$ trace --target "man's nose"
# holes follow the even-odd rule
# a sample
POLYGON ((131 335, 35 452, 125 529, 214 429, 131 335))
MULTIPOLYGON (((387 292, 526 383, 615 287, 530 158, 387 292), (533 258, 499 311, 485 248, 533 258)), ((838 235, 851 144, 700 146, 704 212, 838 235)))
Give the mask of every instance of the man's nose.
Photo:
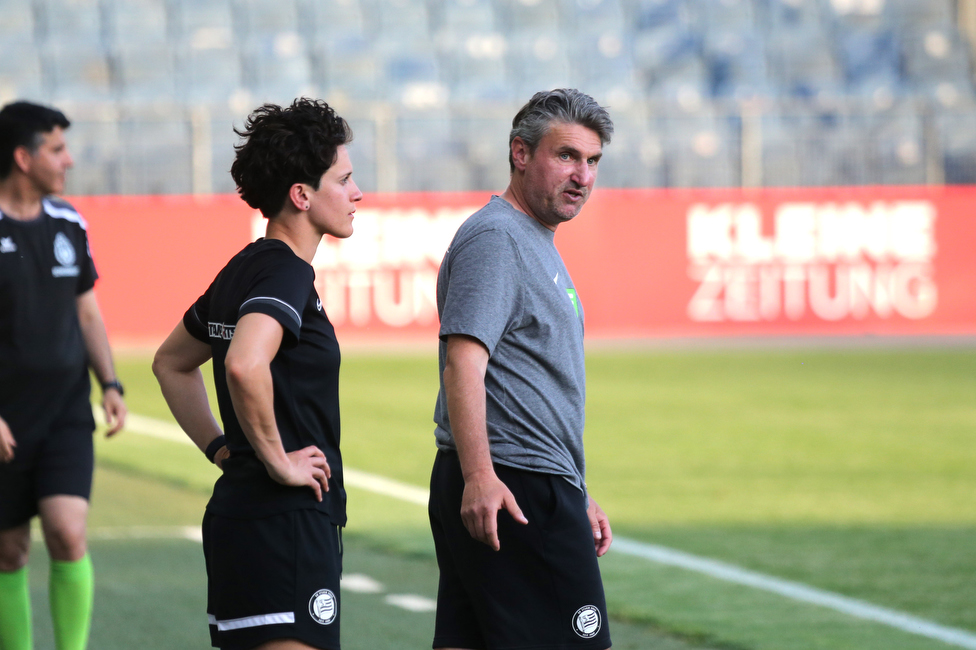
POLYGON ((572 177, 572 180, 580 186, 588 187, 592 185, 595 180, 596 174, 596 167, 587 163, 587 161, 582 161, 577 164, 572 177))

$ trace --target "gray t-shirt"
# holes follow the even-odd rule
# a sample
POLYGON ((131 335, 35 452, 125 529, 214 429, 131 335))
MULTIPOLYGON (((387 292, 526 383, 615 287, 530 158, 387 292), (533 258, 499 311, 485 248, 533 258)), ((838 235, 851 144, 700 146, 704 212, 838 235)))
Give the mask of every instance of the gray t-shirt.
POLYGON ((485 345, 490 355, 485 379, 487 427, 492 461, 521 469, 561 475, 585 492, 583 437, 585 414, 584 314, 571 279, 554 244, 554 232, 495 195, 488 204, 463 223, 446 252, 437 280, 437 302, 441 321, 439 355, 441 384, 435 408, 435 439, 440 449, 455 449, 449 419, 443 381, 447 336, 457 334, 474 337, 485 345))

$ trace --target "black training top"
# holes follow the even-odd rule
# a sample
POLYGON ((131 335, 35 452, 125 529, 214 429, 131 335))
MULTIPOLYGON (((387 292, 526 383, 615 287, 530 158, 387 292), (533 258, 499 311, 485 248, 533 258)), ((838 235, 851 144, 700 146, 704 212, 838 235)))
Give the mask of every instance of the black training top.
POLYGON ((0 213, 0 377, 11 379, 24 374, 56 375, 66 371, 84 368, 87 363, 87 354, 78 319, 77 297, 93 288, 97 275, 89 248, 85 221, 71 205, 61 199, 49 197, 42 200, 42 215, 29 221, 20 221, 0 213))
POLYGON ((206 291, 185 314, 183 323, 191 335, 211 346, 217 398, 230 456, 223 464, 223 474, 217 481, 207 509, 217 515, 240 517, 262 517, 294 509, 314 508, 329 514, 333 525, 345 525, 345 502, 339 446, 340 432, 338 389, 340 354, 333 326, 325 314, 314 286, 314 270, 281 240, 260 239, 250 244, 229 261, 206 291), (284 329, 283 341, 271 364, 275 418, 285 452, 292 452, 314 444, 325 453, 332 472, 328 490, 319 504, 310 487, 287 487, 274 481, 251 447, 236 416, 227 386, 224 361, 239 318, 247 313, 263 313, 277 320, 284 329))

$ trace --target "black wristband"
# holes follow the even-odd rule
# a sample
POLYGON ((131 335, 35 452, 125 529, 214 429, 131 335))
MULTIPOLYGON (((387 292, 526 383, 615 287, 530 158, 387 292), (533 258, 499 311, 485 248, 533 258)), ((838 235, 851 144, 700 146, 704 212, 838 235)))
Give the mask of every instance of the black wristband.
POLYGON ((225 446, 225 435, 220 435, 209 443, 205 451, 206 456, 211 463, 215 463, 215 456, 221 447, 225 446))
POLYGON ((120 396, 124 396, 124 389, 122 383, 117 379, 107 382, 102 382, 101 386, 103 393, 109 389, 113 389, 117 390, 120 396))

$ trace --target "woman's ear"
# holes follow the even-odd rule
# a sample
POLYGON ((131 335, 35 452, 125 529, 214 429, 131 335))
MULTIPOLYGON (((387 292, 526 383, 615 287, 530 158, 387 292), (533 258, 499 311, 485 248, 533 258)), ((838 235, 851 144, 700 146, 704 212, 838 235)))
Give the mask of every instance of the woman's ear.
POLYGON ((297 210, 302 211, 306 211, 310 208, 309 189, 307 185, 303 183, 294 183, 289 190, 288 199, 297 210))

